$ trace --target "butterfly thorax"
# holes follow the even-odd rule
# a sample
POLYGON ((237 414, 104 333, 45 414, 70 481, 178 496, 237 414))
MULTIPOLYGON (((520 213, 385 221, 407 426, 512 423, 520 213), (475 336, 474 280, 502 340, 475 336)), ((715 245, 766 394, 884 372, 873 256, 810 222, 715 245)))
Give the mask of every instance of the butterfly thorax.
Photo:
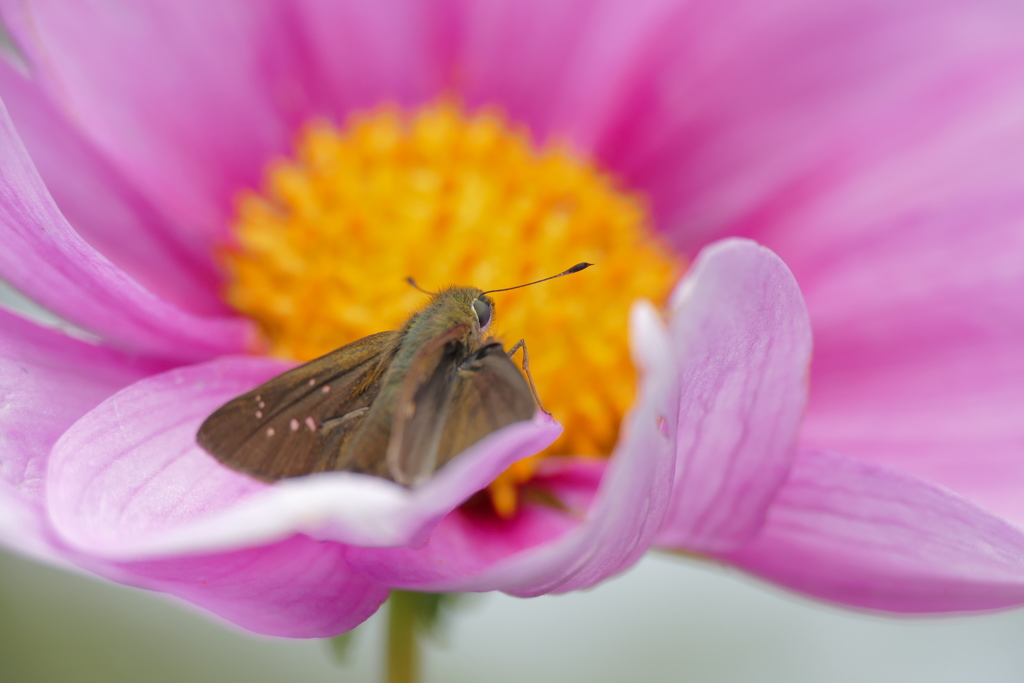
POLYGON ((432 300, 426 306, 411 317, 400 330, 399 348, 383 381, 382 393, 398 387, 404 377, 411 369, 416 356, 420 353, 426 340, 438 340, 454 328, 459 328, 450 335, 456 337, 445 342, 451 347, 453 352, 462 355, 469 355, 483 345, 485 337, 478 324, 472 308, 472 302, 482 294, 482 290, 472 287, 450 287, 435 294, 432 300))

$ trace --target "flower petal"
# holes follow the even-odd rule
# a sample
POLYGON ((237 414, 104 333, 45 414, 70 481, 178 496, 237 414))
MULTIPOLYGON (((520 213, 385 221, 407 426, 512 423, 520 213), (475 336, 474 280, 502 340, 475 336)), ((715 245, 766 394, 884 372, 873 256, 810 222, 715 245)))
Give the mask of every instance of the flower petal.
POLYGON ((657 543, 698 552, 722 551, 744 543, 758 532, 773 496, 786 478, 795 451, 797 434, 807 394, 806 380, 812 345, 809 319, 799 288, 785 264, 771 251, 746 240, 733 239, 717 243, 703 250, 672 297, 671 339, 678 366, 679 413, 677 423, 669 427, 677 442, 677 464, 672 507, 657 543))
POLYGON ((306 67, 315 75, 315 99, 336 117, 341 118, 353 109, 376 107, 388 101, 409 107, 436 96, 453 84, 444 82, 450 75, 445 55, 452 47, 444 33, 455 14, 442 4, 415 0, 378 0, 371 3, 355 1, 321 2, 317 0, 299 0, 293 4, 311 56, 306 67))
MULTIPOLYGON (((794 213, 853 178, 877 192, 862 198, 865 202, 916 201, 923 192, 940 197, 947 186, 920 182, 939 169, 921 146, 957 129, 960 143, 983 134, 994 116, 1019 127, 1021 90, 1020 62, 1024 57, 1020 3, 1006 0, 838 0, 824 4, 808 0, 765 3, 752 0, 686 2, 643 47, 643 62, 594 146, 596 157, 650 197, 660 226, 682 250, 691 251, 725 234, 750 236, 774 249, 803 282, 799 265, 775 238, 800 240, 788 227, 794 213), (884 174, 888 159, 916 157, 917 171, 910 177, 884 174), (912 195, 905 191, 908 181, 916 186, 912 195)), ((957 168, 962 177, 975 173, 975 164, 960 158, 957 168)), ((999 156, 1020 158, 1020 145, 1013 141, 999 156)), ((810 224, 820 235, 828 235, 832 226, 810 224)))
POLYGON ((335 543, 323 543, 298 535, 274 544, 225 553, 121 564, 119 569, 124 574, 116 580, 171 594, 204 608, 245 629, 266 635, 295 638, 317 638, 330 637, 352 629, 374 613, 388 596, 389 588, 371 582, 353 573, 344 560, 344 547, 335 543))
POLYGON ((5 480, 0 479, 0 545, 37 560, 47 562, 61 564, 58 553, 49 543, 41 506, 32 503, 5 480))
POLYGON ((43 328, 0 307, 0 454, 0 479, 27 501, 40 506, 49 453, 60 435, 78 419, 116 391, 160 368, 151 361, 142 361, 109 349, 94 346, 49 329, 43 328))
POLYGON ((420 543, 443 516, 490 482, 512 462, 542 450, 558 436, 561 427, 546 418, 512 425, 486 438, 449 463, 425 484, 411 490, 377 477, 340 472, 322 473, 267 485, 221 465, 194 442, 201 421, 223 403, 281 372, 287 366, 265 358, 228 357, 151 377, 121 391, 77 422, 55 446, 47 481, 49 511, 57 532, 73 547, 105 557, 131 559, 219 551, 275 541, 300 532, 318 539, 377 546, 420 543))
POLYGON ((0 543, 35 558, 62 565, 61 550, 53 541, 44 512, 43 487, 50 451, 61 434, 77 419, 114 392, 158 368, 151 362, 143 362, 108 349, 94 346, 42 327, 0 308, 0 468, 0 543))
POLYGON ((568 138, 583 150, 590 151, 607 135, 607 128, 617 123, 621 108, 628 102, 637 78, 658 63, 650 58, 650 42, 659 35, 682 28, 679 21, 683 2, 634 2, 582 0, 525 2, 518 0, 497 0, 486 2, 461 0, 437 30, 437 53, 448 70, 449 88, 455 87, 472 106, 499 104, 510 116, 512 121, 529 126, 537 138, 568 138))
POLYGON ((0 60, 0 95, 30 156, 61 212, 87 242, 144 287, 174 304, 197 313, 223 313, 226 307, 217 295, 219 281, 208 245, 191 242, 181 226, 172 226, 149 205, 117 170, 93 148, 58 110, 42 89, 21 74, 8 62, 0 60))
POLYGON ((541 463, 541 472, 530 482, 531 492, 539 494, 540 500, 533 499, 528 491, 522 494, 516 514, 510 519, 501 519, 494 514, 491 502, 483 495, 477 500, 472 500, 448 514, 433 531, 426 546, 385 550, 353 548, 347 553, 356 568, 370 576, 406 588, 444 590, 474 590, 481 575, 518 554, 554 542, 576 529, 591 508, 608 460, 593 458, 552 458, 541 463), (467 576, 475 583, 467 583, 467 576))
MULTIPOLYGON (((520 517, 511 524, 496 523, 480 524, 463 511, 445 518, 423 548, 349 549, 348 556, 356 570, 379 582, 422 590, 465 591, 502 590, 522 597, 589 587, 630 566, 645 552, 663 520, 669 501, 674 464, 669 439, 658 426, 675 406, 672 392, 675 370, 666 334, 652 306, 638 301, 631 314, 631 334, 635 360, 642 372, 639 400, 624 424, 623 434, 600 481, 600 485, 582 519, 567 518, 541 506, 527 506, 520 517)), ((595 479, 584 479, 583 488, 595 486, 595 479)), ((591 498, 577 493, 572 497, 577 501, 591 498)), ((564 481, 560 489, 570 488, 564 481)))
POLYGON ((3 1, 3 17, 28 60, 33 77, 47 89, 92 142, 168 216, 194 229, 209 244, 225 239, 233 196, 242 188, 256 187, 266 163, 287 149, 296 125, 309 116, 306 88, 298 64, 301 60, 287 3, 215 3, 195 2, 107 4, 45 2, 22 3, 3 1))
POLYGON ((178 309, 145 290, 91 247, 73 230, 54 203, 21 142, 4 108, 0 104, 0 227, 4 232, 4 247, 0 252, 0 277, 41 305, 65 319, 101 336, 109 345, 145 354, 181 360, 203 358, 211 355, 242 350, 250 344, 252 332, 250 325, 241 319, 200 317, 178 309))
POLYGON ((945 214, 906 216, 890 222, 888 228, 847 244, 844 255, 828 259, 830 267, 808 273, 808 301, 814 312, 817 346, 811 395, 801 439, 806 447, 838 450, 896 467, 943 485, 1015 523, 1024 525, 1024 501, 1019 493, 1024 485, 1024 421, 1024 357, 1019 344, 1024 332, 1024 265, 1018 255, 1024 250, 1024 201, 995 198, 945 214))
POLYGON ((1024 604, 1024 532, 951 492, 912 475, 837 453, 801 450, 791 476, 773 504, 764 530, 750 545, 722 559, 795 590, 847 605, 890 611, 922 613, 990 609, 1024 604))

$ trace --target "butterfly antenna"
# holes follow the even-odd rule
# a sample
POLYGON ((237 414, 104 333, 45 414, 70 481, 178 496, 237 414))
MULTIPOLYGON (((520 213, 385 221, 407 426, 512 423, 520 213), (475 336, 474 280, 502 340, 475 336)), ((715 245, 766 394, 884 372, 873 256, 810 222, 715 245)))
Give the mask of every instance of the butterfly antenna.
POLYGON ((416 282, 413 277, 407 277, 406 282, 414 288, 423 293, 432 296, 434 293, 426 290, 419 286, 416 282))
POLYGON ((595 264, 583 262, 575 265, 559 274, 514 287, 484 291, 483 294, 498 292, 508 291, 536 284, 561 277, 567 275, 574 274, 594 265, 595 264))

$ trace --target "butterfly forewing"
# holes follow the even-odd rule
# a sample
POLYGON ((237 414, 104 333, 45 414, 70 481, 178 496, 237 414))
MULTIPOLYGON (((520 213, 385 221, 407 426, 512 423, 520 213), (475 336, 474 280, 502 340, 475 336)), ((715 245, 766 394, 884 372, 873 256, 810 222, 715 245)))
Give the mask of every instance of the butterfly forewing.
POLYGON ((196 437, 200 445, 226 465, 264 480, 274 480, 338 468, 337 460, 346 440, 359 429, 380 388, 380 382, 398 346, 400 333, 392 331, 379 333, 359 340, 285 373, 222 406, 203 423, 196 437))

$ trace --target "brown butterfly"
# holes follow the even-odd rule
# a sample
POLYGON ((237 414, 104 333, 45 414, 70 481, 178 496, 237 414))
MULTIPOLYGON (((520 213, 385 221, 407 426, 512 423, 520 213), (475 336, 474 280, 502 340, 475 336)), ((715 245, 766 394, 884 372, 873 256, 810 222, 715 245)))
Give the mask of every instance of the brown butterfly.
MULTIPOLYGON (((509 358, 523 348, 523 369, 529 378, 529 359, 522 339, 507 354, 500 342, 486 335, 495 314, 489 294, 519 287, 485 291, 470 287, 452 287, 435 293, 426 307, 411 316, 399 330, 378 333, 356 341, 284 373, 222 406, 204 421, 197 435, 198 444, 227 466, 265 481, 326 471, 348 471, 377 475, 410 487, 424 481, 448 461, 489 434, 512 423, 529 420, 535 412, 536 391, 509 358)), ((557 275, 521 287, 578 272, 593 264, 581 263, 557 275)))

